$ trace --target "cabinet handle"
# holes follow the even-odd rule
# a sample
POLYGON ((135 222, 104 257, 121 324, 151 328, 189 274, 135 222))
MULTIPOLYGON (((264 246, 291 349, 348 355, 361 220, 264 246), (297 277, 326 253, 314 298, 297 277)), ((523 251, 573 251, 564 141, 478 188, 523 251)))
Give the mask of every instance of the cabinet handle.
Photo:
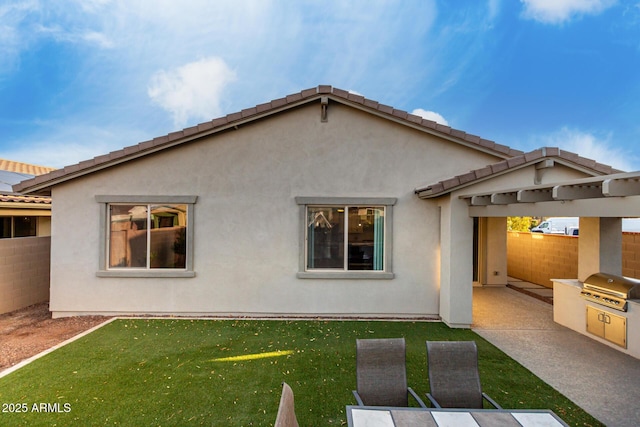
POLYGON ((604 313, 598 313, 598 317, 597 318, 599 322, 603 322, 603 323, 605 322, 604 317, 604 313))
POLYGON ((604 317, 605 320, 603 321, 607 324, 610 324, 611 323, 611 319, 610 316, 605 314, 604 317))

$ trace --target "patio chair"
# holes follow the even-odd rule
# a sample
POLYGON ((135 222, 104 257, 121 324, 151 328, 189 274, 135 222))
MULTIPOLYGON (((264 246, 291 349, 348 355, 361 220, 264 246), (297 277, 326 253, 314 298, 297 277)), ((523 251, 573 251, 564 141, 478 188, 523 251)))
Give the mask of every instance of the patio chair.
POLYGON ((377 406, 408 407, 408 394, 411 394, 422 407, 427 407, 416 393, 407 385, 406 370, 406 354, 404 338, 394 338, 390 339, 356 339, 356 370, 357 390, 352 391, 359 406, 377 406))
POLYGON ((292 389, 287 383, 283 382, 283 387, 277 415, 274 427, 299 427, 295 413, 294 402, 294 395, 292 389))
POLYGON ((478 356, 476 343, 472 341, 427 341, 428 375, 430 387, 430 391, 427 396, 432 405, 437 408, 472 408, 479 409, 483 408, 483 398, 496 408, 502 409, 494 400, 482 392, 478 368, 478 356))

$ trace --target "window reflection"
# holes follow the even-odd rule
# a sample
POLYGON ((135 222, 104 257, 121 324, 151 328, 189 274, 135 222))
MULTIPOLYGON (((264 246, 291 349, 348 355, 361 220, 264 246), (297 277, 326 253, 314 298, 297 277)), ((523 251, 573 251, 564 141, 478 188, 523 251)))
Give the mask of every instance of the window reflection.
POLYGON ((344 208, 328 207, 308 207, 308 268, 337 268, 342 269, 344 265, 344 208))
POLYGON ((186 205, 147 205, 111 204, 110 212, 109 268, 186 268, 186 226, 187 220, 186 205))
POLYGON ((384 271, 384 207, 318 207, 308 206, 307 211, 307 269, 335 269, 384 271), (348 258, 345 265, 345 252, 348 258), (345 245, 345 227, 347 232, 345 245))

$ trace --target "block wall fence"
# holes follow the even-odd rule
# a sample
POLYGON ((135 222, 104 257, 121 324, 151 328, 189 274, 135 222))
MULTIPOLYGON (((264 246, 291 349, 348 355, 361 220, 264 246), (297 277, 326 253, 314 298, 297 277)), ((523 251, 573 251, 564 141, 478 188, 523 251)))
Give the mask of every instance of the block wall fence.
POLYGON ((50 259, 51 237, 33 237, 9 239, 0 239, 0 314, 8 312, 49 300, 50 270, 50 259))
MULTIPOLYGON (((512 277, 538 284, 547 287, 552 287, 551 278, 574 279, 578 277, 578 237, 522 232, 507 232, 507 255, 508 275, 512 277)), ((640 233, 623 233, 622 274, 628 277, 640 278, 640 233)))

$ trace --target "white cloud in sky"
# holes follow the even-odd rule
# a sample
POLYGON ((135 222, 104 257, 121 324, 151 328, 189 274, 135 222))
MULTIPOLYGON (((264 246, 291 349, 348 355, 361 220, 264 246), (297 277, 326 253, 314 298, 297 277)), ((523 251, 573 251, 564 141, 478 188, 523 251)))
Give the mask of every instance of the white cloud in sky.
POLYGON ((418 108, 419 109, 414 109, 411 113, 415 115, 419 116, 425 119, 434 121, 445 126, 449 126, 448 122, 443 116, 438 113, 418 108))
POLYGON ((38 5, 35 0, 16 3, 0 4, 0 58, 0 73, 5 72, 13 68, 14 62, 25 47, 31 37, 29 33, 24 32, 22 26, 23 22, 33 13, 38 9, 38 5))
MULTIPOLYGON (((397 3, 384 1, 354 0, 348 3, 307 1, 286 3, 263 0, 192 0, 181 2, 170 0, 60 0, 49 2, 38 0, 2 0, 0 4, 0 79, 18 72, 26 63, 27 53, 40 50, 65 71, 64 87, 55 88, 41 101, 54 105, 64 98, 62 107, 49 114, 44 112, 38 116, 44 120, 83 124, 109 130, 118 127, 122 133, 110 140, 109 150, 130 145, 190 125, 321 84, 350 88, 389 105, 399 105, 415 92, 415 86, 405 84, 417 72, 432 75, 420 65, 423 57, 430 57, 431 65, 441 47, 421 42, 434 28, 438 9, 436 0, 397 3), (65 64, 65 54, 71 57, 65 64)), ((13 135, 0 144, 0 149, 13 151, 9 144, 31 145, 33 156, 40 158, 39 152, 65 153, 69 161, 55 161, 56 165, 78 162, 76 141, 87 140, 82 133, 70 134, 59 128, 51 128, 37 124, 30 124, 21 135, 13 135), (58 151, 44 148, 55 142, 58 151)), ((25 122, 36 121, 36 116, 24 117, 25 122)))
POLYGON ((236 73, 230 69, 223 59, 216 57, 211 57, 192 62, 170 71, 160 71, 152 76, 148 89, 148 95, 155 103, 172 114, 176 126, 185 127, 189 119, 211 120, 221 114, 221 98, 226 87, 237 79, 236 73))
POLYGON ((604 137, 599 137, 590 133, 566 127, 564 127, 557 131, 540 138, 543 146, 547 146, 558 147, 567 151, 573 152, 579 155, 613 167, 625 171, 632 171, 633 155, 614 146, 611 134, 604 137))
POLYGON ((42 34, 50 37, 58 42, 75 43, 85 43, 102 48, 114 48, 114 43, 103 33, 90 30, 78 30, 70 31, 65 29, 58 25, 48 27, 42 26, 36 26, 37 31, 42 34))
POLYGON ((561 24, 574 18, 584 15, 596 15, 615 4, 617 0, 521 0, 524 5, 523 17, 548 24, 561 24))

